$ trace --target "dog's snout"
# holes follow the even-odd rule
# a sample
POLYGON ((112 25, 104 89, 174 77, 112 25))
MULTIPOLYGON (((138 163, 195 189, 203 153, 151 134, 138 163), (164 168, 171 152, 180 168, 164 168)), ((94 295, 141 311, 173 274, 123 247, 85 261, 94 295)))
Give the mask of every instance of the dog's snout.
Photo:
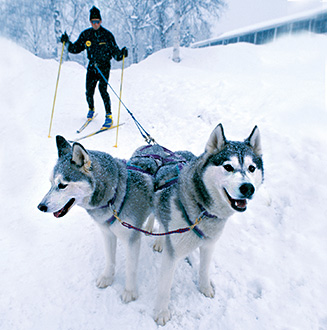
POLYGON ((241 194, 246 198, 251 198, 253 195, 255 191, 255 187, 251 184, 250 183, 246 183, 241 185, 240 190, 241 194))
POLYGON ((41 203, 38 205, 38 209, 43 212, 47 212, 48 208, 47 206, 41 203))

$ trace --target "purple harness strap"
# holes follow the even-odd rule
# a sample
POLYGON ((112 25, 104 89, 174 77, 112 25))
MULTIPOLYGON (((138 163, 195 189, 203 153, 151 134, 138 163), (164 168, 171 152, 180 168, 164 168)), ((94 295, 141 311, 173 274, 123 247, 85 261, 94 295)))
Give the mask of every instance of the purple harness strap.
MULTIPOLYGON (((148 154, 135 157, 147 157, 162 161, 163 165, 177 163, 178 173, 187 161, 180 155, 176 155, 175 153, 164 147, 160 146, 163 150, 172 157, 163 158, 162 156, 155 154, 148 154)), ((124 162, 128 171, 136 171, 153 176, 150 172, 145 170, 138 166, 131 164, 125 161, 124 162)), ((170 186, 174 184, 178 181, 178 174, 177 176, 167 181, 161 186, 155 190, 160 190, 170 186)), ((108 204, 101 207, 98 209, 102 209, 113 206, 117 196, 117 188, 112 199, 108 203, 108 204)), ((125 202, 128 191, 128 178, 127 183, 126 193, 117 213, 119 215, 122 209, 125 202)), ((113 214, 106 222, 111 225, 115 222, 116 218, 113 214)), ((148 145, 140 150, 142 151, 152 147, 151 145, 148 145)), ((197 230, 195 228, 192 230, 197 230)))
MULTIPOLYGON (((157 154, 148 154, 137 156, 134 157, 145 158, 151 158, 156 160, 160 160, 162 163, 161 167, 168 164, 172 164, 177 163, 177 164, 179 171, 181 170, 184 165, 187 161, 183 156, 175 154, 175 153, 166 148, 162 146, 160 146, 164 151, 170 155, 170 157, 165 158, 157 154)), ((131 164, 127 161, 127 169, 130 170, 136 171, 147 174, 153 176, 153 174, 146 170, 138 166, 131 164)), ((178 177, 172 179, 167 181, 160 189, 162 189, 171 185, 176 182, 177 182, 178 177)), ((148 145, 143 147, 140 151, 143 151, 151 147, 152 147, 152 145, 148 145)))
POLYGON ((147 174, 152 176, 153 175, 149 172, 145 170, 140 167, 133 165, 131 165, 127 164, 127 169, 130 170, 137 171, 142 173, 147 174))

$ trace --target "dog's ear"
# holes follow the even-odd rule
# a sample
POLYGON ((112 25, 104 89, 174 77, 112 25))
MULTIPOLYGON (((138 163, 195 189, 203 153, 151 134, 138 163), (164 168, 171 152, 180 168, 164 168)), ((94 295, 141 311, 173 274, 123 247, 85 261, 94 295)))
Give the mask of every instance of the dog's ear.
POLYGON ((83 169, 85 172, 89 172, 89 171, 91 167, 91 161, 90 157, 88 153, 81 144, 77 143, 74 143, 73 146, 72 154, 72 158, 71 162, 75 164, 79 167, 83 169))
POLYGON ((260 157, 262 156, 262 151, 260 134, 259 130, 257 126, 255 126, 250 135, 245 141, 245 143, 249 144, 252 147, 255 154, 260 157))
POLYGON ((56 136, 56 141, 58 152, 58 156, 59 158, 71 152, 71 145, 67 142, 65 138, 59 135, 56 136))
POLYGON ((205 148, 205 151, 211 154, 220 152, 224 147, 226 143, 226 139, 224 133, 224 132, 222 124, 219 124, 214 130, 211 134, 205 148))

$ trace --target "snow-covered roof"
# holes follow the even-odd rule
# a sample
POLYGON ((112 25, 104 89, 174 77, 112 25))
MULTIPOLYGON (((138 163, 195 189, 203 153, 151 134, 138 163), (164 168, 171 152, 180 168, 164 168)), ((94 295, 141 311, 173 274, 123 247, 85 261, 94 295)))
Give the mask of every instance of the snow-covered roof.
POLYGON ((284 24, 289 23, 306 20, 307 19, 315 18, 323 14, 327 14, 327 9, 323 9, 319 8, 320 9, 316 9, 307 11, 295 14, 282 17, 278 19, 271 20, 255 24, 237 29, 221 34, 219 36, 191 44, 193 45, 190 46, 194 48, 206 46, 218 41, 226 39, 229 39, 243 35, 253 33, 264 30, 267 30, 284 25, 284 24))

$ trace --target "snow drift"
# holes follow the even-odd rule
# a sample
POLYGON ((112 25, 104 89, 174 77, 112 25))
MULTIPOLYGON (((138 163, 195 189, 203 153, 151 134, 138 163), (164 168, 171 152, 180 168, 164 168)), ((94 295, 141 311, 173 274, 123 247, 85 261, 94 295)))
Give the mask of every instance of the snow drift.
MULTIPOLYGON (((254 125, 259 125, 264 150, 265 184, 244 214, 237 214, 230 219, 217 246, 210 272, 217 292, 214 299, 205 298, 197 289, 198 253, 194 253, 191 265, 181 261, 175 275, 171 299, 172 318, 165 329, 327 329, 327 239, 327 219, 326 86, 325 81, 327 44, 325 36, 307 35, 279 40, 275 43, 262 46, 239 44, 201 49, 182 49, 182 61, 178 64, 171 61, 171 49, 160 51, 139 64, 127 68, 124 75, 123 100, 147 131, 161 144, 173 150, 187 149, 200 155, 211 132, 218 123, 223 123, 227 139, 237 140, 248 136, 254 125)), ((96 289, 95 280, 104 265, 102 238, 95 225, 83 210, 76 207, 65 217, 59 220, 38 211, 36 207, 49 187, 48 177, 57 157, 54 135, 60 134, 72 140, 88 111, 84 93, 85 69, 74 62, 63 63, 52 129, 52 139, 47 138, 58 67, 58 62, 37 58, 8 40, 0 39, 4 50, 0 55, 1 78, 0 82, 2 117, 0 150, 1 154, 0 173, 2 214, 0 236, 1 258, 0 329, 157 329, 152 317, 161 255, 152 252, 153 238, 142 238, 139 275, 139 300, 126 305, 119 300, 124 281, 125 251, 123 246, 118 245, 116 278, 112 286, 104 290, 96 289)), ((119 129, 118 148, 114 148, 116 133, 111 131, 86 140, 83 144, 86 148, 106 151, 116 157, 127 158, 144 142, 127 112, 122 107, 120 120, 126 124, 119 129)), ((99 115, 84 133, 90 132, 101 126, 104 120, 104 110, 101 98, 97 91, 95 103, 99 115)), ((109 82, 119 92, 120 70, 113 70, 109 82)), ((113 117, 116 122, 118 103, 112 93, 113 117)))

